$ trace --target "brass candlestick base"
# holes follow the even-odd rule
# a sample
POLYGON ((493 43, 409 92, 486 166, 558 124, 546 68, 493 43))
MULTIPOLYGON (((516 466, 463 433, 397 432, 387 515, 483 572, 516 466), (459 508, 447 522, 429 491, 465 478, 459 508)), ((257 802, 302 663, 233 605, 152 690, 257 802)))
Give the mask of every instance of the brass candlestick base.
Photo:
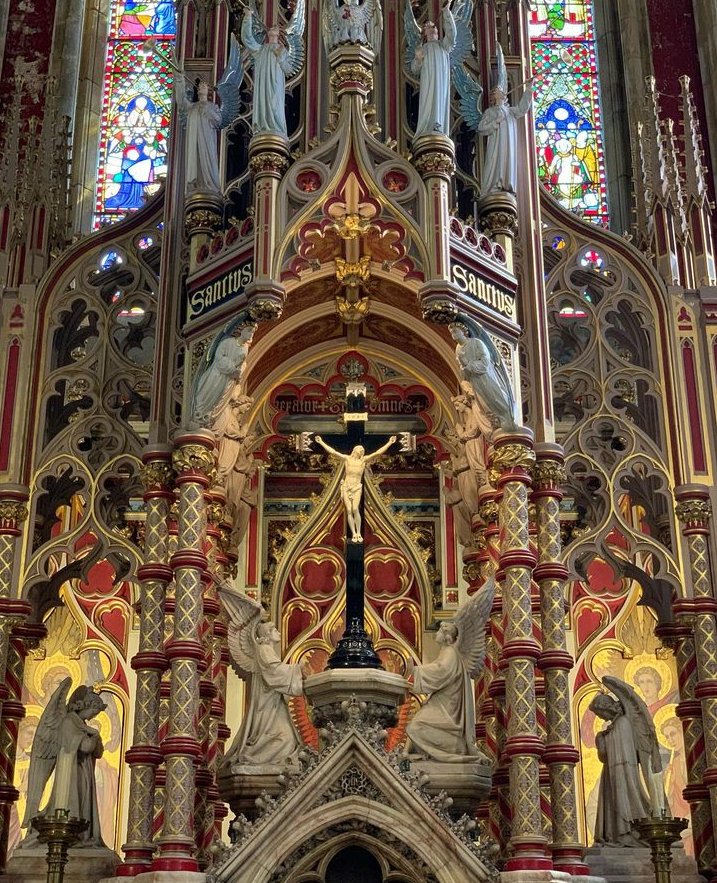
POLYGON ((48 843, 47 862, 48 868, 47 883, 62 883, 64 876, 64 869, 68 859, 68 850, 79 838, 89 825, 89 821, 68 816, 70 810, 56 809, 54 815, 33 818, 31 823, 37 832, 40 843, 48 843))
POLYGON ((666 816, 634 820, 633 824, 637 829, 642 839, 650 844, 651 850, 651 857, 655 870, 655 877, 656 883, 671 883, 670 867, 672 860, 671 845, 680 839, 680 833, 688 827, 687 819, 666 816))

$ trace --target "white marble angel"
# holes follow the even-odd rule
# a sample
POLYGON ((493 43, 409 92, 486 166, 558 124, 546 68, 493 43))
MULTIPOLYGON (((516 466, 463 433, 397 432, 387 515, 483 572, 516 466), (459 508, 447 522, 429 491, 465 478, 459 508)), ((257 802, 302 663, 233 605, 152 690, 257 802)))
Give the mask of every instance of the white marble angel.
POLYGON ((252 130, 254 134, 268 133, 287 137, 287 129, 285 107, 286 99, 286 80, 298 75, 303 67, 305 55, 303 36, 305 28, 305 0, 297 0, 291 20, 284 32, 277 26, 267 27, 257 14, 254 4, 245 8, 241 31, 241 38, 252 59, 254 68, 254 83, 252 109, 252 130))
MULTIPOLYGON (((481 191, 483 195, 494 191, 517 192, 517 176, 518 119, 526 115, 531 106, 532 96, 532 88, 530 83, 526 84, 525 90, 517 105, 511 106, 508 101, 508 77, 501 46, 498 43, 496 53, 497 68, 495 84, 490 93, 490 105, 477 121, 475 131, 487 138, 481 176, 481 191)), ((466 122, 471 125, 467 116, 466 122)))
POLYGON ((408 738, 406 752, 409 756, 421 756, 430 760, 447 763, 474 763, 485 758, 475 744, 475 706, 472 679, 479 675, 483 667, 486 648, 485 625, 491 611, 496 583, 492 577, 458 609, 453 621, 441 623, 436 639, 441 648, 436 661, 414 667, 412 693, 427 694, 428 698, 407 726, 408 738))
POLYGON ((240 47, 232 35, 229 59, 223 75, 216 88, 221 101, 221 107, 208 100, 209 85, 202 81, 188 88, 186 75, 179 73, 175 76, 175 95, 180 118, 186 131, 185 148, 185 193, 196 191, 221 193, 221 182, 219 170, 217 133, 237 119, 240 109, 240 90, 243 74, 240 59, 240 47))
POLYGON ((476 410, 481 412, 485 419, 482 423, 484 430, 491 426, 493 431, 484 433, 489 440, 495 430, 511 431, 516 428, 516 405, 510 380, 501 357, 491 339, 479 324, 466 316, 461 316, 458 322, 451 325, 449 330, 456 343, 456 357, 463 376, 474 396, 476 410))
POLYGON ((323 9, 322 22, 323 37, 327 56, 334 47, 340 44, 351 43, 367 44, 373 50, 376 56, 380 53, 383 25, 383 15, 380 0, 365 0, 361 3, 357 0, 325 0, 323 9))
POLYGON ((95 761, 103 755, 103 743, 98 731, 86 723, 106 708, 104 701, 87 686, 79 686, 67 700, 73 678, 67 677, 62 681, 53 694, 40 719, 32 746, 28 776, 27 803, 22 827, 28 827, 34 817, 54 814, 55 809, 68 809, 71 817, 88 820, 89 825, 79 840, 82 845, 104 847, 100 827, 95 774, 95 761), (54 770, 54 778, 50 795, 45 807, 40 811, 42 795, 54 770))
POLYGON ((241 675, 250 678, 247 709, 240 730, 225 757, 226 764, 270 765, 275 766, 297 765, 300 741, 291 719, 288 705, 284 697, 301 695, 303 691, 303 676, 299 664, 282 663, 279 653, 281 636, 272 622, 261 622, 263 611, 261 605, 234 589, 226 583, 220 587, 219 594, 230 619, 228 640, 231 656, 241 675))
POLYGON ((200 363, 194 380, 190 402, 190 418, 187 425, 191 428, 205 428, 214 429, 216 424, 221 421, 223 413, 237 393, 237 386, 242 379, 249 347, 256 326, 252 323, 248 323, 229 334, 224 330, 217 336, 200 363))
POLYGON ((454 15, 450 9, 450 0, 445 0, 442 10, 443 37, 439 38, 438 26, 432 21, 426 21, 421 27, 417 23, 410 0, 406 0, 404 15, 404 31, 407 48, 407 66, 410 73, 419 77, 419 102, 418 117, 414 138, 432 134, 450 135, 451 72, 460 68, 472 50, 473 44, 471 21, 473 6, 472 0, 459 0, 454 15))
POLYGON ((632 824, 633 820, 650 816, 660 817, 665 807, 665 799, 660 748, 648 707, 632 687, 618 678, 607 676, 602 679, 603 684, 616 698, 605 693, 597 694, 588 708, 609 724, 596 735, 596 745, 603 768, 600 780, 595 835, 596 842, 624 846, 642 846, 638 833, 632 824))

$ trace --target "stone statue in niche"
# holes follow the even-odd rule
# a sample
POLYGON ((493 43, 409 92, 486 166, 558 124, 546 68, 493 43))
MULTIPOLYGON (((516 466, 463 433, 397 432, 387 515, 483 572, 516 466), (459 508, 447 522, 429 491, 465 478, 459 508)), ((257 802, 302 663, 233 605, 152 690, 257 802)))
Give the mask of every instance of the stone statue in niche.
POLYGON ((337 4, 336 0, 327 0, 323 5, 322 26, 324 43, 327 55, 338 45, 353 43, 368 45, 377 57, 380 52, 383 28, 383 15, 380 0, 365 0, 361 3, 357 0, 342 0, 337 4))
POLYGON ((246 416, 253 406, 254 399, 241 393, 240 383, 236 385, 227 406, 220 412, 211 428, 217 436, 218 448, 217 474, 218 482, 225 488, 228 502, 237 502, 241 498, 247 474, 245 467, 246 459, 257 439, 251 432, 246 416))
POLYGON ((602 679, 603 684, 614 696, 601 692, 590 702, 589 709, 609 724, 596 736, 598 755, 603 765, 599 786, 598 805, 595 833, 596 842, 614 846, 635 847, 644 845, 632 824, 633 820, 650 816, 660 816, 665 808, 665 800, 660 749, 654 725, 647 706, 632 687, 618 678, 606 676, 602 679))
POLYGON ((349 455, 344 454, 334 449, 324 442, 320 435, 316 435, 314 441, 330 454, 342 460, 344 464, 344 476, 341 482, 341 497, 346 511, 348 528, 351 533, 351 542, 362 543, 360 506, 363 488, 363 478, 366 467, 372 464, 395 443, 397 437, 393 436, 381 447, 370 455, 366 455, 364 447, 360 445, 355 446, 349 455))
POLYGON ((461 385, 463 393, 451 399, 458 416, 458 420, 454 425, 454 431, 458 439, 463 443, 469 466, 474 471, 478 488, 487 483, 486 453, 485 438, 490 438, 492 431, 492 426, 481 411, 471 387, 467 382, 463 381, 461 385))
MULTIPOLYGON (((63 680, 53 694, 40 719, 32 746, 28 778, 27 801, 22 827, 27 828, 34 817, 52 815, 58 809, 67 809, 71 817, 87 820, 90 824, 81 836, 79 845, 105 847, 101 835, 94 762, 103 755, 103 743, 99 732, 86 723, 107 707, 103 699, 88 686, 80 686, 67 698, 73 680, 69 677, 63 680), (54 778, 49 799, 44 808, 40 810, 42 795, 54 770, 54 778)), ((23 843, 28 845, 37 836, 30 832, 23 843)))
POLYGON ((450 0, 445 0, 441 14, 443 35, 440 39, 437 24, 429 20, 420 27, 416 20, 410 0, 406 1, 404 15, 404 32, 407 49, 407 67, 410 74, 419 77, 419 108, 414 140, 425 135, 439 134, 450 137, 450 116, 451 74, 454 69, 461 66, 472 50, 473 44, 471 24, 473 5, 472 0, 461 0, 456 6, 455 16, 450 10, 450 0))
POLYGON ((249 347, 256 326, 252 324, 245 324, 229 335, 224 330, 216 337, 199 366, 191 394, 189 428, 212 428, 216 423, 236 393, 237 385, 241 383, 249 347))
POLYGON ((267 133, 287 137, 286 111, 286 79, 297 76, 303 67, 305 54, 303 38, 305 26, 305 0, 298 0, 289 24, 283 34, 281 28, 276 26, 267 28, 257 14, 254 3, 245 9, 241 31, 241 39, 253 62, 254 72, 254 83, 252 107, 252 130, 254 134, 267 133))
POLYGON ((486 647, 485 626, 491 610, 495 589, 495 583, 492 577, 457 611, 453 622, 442 622, 435 640, 442 647, 435 661, 414 667, 406 673, 413 676, 412 693, 427 694, 428 698, 407 726, 407 740, 406 752, 409 756, 445 763, 472 764, 485 759, 475 744, 475 706, 472 679, 479 675, 483 667, 486 647))
POLYGON ((231 656, 241 676, 250 678, 247 709, 240 731, 224 758, 225 765, 278 766, 298 766, 298 755, 301 743, 293 724, 285 697, 302 695, 303 689, 303 674, 299 664, 283 663, 280 657, 280 634, 272 622, 261 622, 263 610, 260 604, 234 590, 230 585, 226 583, 220 587, 220 597, 230 619, 228 640, 231 656))
POLYGON ((210 85, 201 81, 187 88, 186 76, 182 73, 175 75, 175 97, 181 121, 186 131, 185 152, 185 190, 187 194, 195 191, 208 193, 221 194, 222 189, 219 169, 217 133, 235 121, 240 112, 240 91, 243 74, 240 61, 240 49, 236 40, 232 35, 230 54, 226 69, 216 89, 221 101, 221 107, 208 100, 210 85))
POLYGON ((489 440, 495 430, 511 431, 516 429, 515 413, 516 409, 511 383, 501 357, 491 339, 479 324, 463 315, 459 321, 450 326, 451 335, 456 342, 456 358, 461 369, 463 377, 475 397, 475 405, 482 415, 486 428, 490 425, 490 432, 483 432, 489 440))
POLYGON ((517 174, 518 120, 527 114, 530 108, 532 99, 532 87, 529 81, 521 98, 515 106, 511 106, 508 100, 508 76, 501 47, 498 43, 496 56, 497 60, 497 81, 490 93, 490 105, 485 111, 477 126, 477 132, 487 139, 481 176, 481 195, 499 191, 514 193, 517 191, 517 174))

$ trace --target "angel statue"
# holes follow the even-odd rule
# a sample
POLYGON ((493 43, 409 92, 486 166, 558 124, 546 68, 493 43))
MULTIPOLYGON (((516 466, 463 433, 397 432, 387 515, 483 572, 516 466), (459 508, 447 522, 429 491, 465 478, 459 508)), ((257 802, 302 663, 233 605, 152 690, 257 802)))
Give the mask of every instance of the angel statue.
POLYGON ((241 674, 251 679, 248 698, 248 707, 241 727, 225 758, 227 765, 243 764, 284 766, 298 765, 299 739, 291 719, 285 696, 300 696, 303 691, 303 676, 300 664, 282 663, 279 653, 281 636, 272 622, 262 622, 262 606, 246 596, 236 591, 226 582, 220 588, 220 596, 230 619, 228 641, 232 657, 241 674))
POLYGON ((222 193, 219 170, 217 132, 234 122, 240 112, 240 90, 243 74, 240 59, 240 47, 232 35, 229 58, 225 71, 216 89, 221 101, 221 108, 208 99, 210 85, 200 80, 188 90, 185 75, 178 72, 175 77, 175 95, 180 118, 186 130, 185 153, 185 193, 196 191, 222 193))
POLYGON ((289 24, 283 35, 280 27, 274 26, 267 28, 258 15, 254 6, 246 7, 242 21, 241 38, 253 61, 254 69, 254 83, 252 113, 252 130, 254 134, 267 133, 287 137, 285 105, 286 78, 291 78, 297 75, 303 67, 305 54, 303 38, 305 26, 305 0, 298 0, 289 24))
POLYGON ((352 43, 367 44, 377 57, 380 51, 383 28, 383 15, 380 0, 364 0, 363 4, 356 0, 342 0, 337 4, 336 0, 325 0, 322 18, 323 39, 327 55, 339 44, 352 43))
POLYGON ((471 25, 473 6, 472 0, 459 0, 454 16, 450 9, 450 0, 445 0, 442 10, 443 38, 439 39, 438 26, 432 21, 426 21, 421 28, 416 21, 410 0, 406 0, 404 16, 404 30, 407 47, 408 70, 411 74, 419 76, 419 108, 414 140, 420 136, 434 134, 450 135, 450 116, 451 72, 461 66, 470 53, 473 45, 471 25))
POLYGON ((471 393, 474 397, 473 407, 476 412, 481 412, 484 418, 480 423, 489 442, 494 430, 510 431, 516 429, 515 411, 516 407, 511 383, 500 355, 491 339, 479 324, 463 315, 459 322, 450 325, 449 330, 456 343, 456 358, 461 369, 463 377, 462 389, 467 393, 471 393), (489 427, 493 430, 490 432, 484 431, 489 427))
POLYGON ((241 383, 249 347, 256 325, 249 323, 241 326, 232 333, 222 332, 217 336, 208 350, 200 365, 194 381, 191 396, 189 426, 215 429, 215 424, 223 422, 223 414, 238 394, 237 386, 241 383))
POLYGON ((73 679, 67 676, 58 686, 41 716, 32 746, 28 776, 27 801, 22 827, 27 828, 34 817, 54 814, 56 809, 68 809, 70 817, 88 820, 89 826, 81 836, 81 845, 105 847, 101 834, 95 775, 95 761, 103 755, 103 743, 98 731, 87 725, 87 721, 93 718, 107 707, 99 695, 87 686, 80 686, 67 698, 73 679), (43 810, 39 808, 43 792, 54 769, 54 778, 49 799, 43 810))
POLYGON ((435 640, 441 648, 436 661, 415 667, 406 673, 414 675, 412 691, 416 694, 428 694, 428 698, 406 727, 408 737, 406 752, 409 756, 419 755, 434 761, 452 763, 473 763, 486 759, 475 745, 475 706, 472 679, 477 677, 483 668, 486 646, 485 625, 491 610, 495 589, 495 581, 491 576, 483 585, 457 612, 453 621, 441 623, 435 640))
POLYGON ((647 706, 630 685, 615 677, 603 676, 602 683, 616 698, 605 693, 597 694, 588 707, 596 715, 609 723, 596 737, 598 756, 603 765, 599 786, 598 805, 595 832, 596 842, 619 846, 635 847, 644 845, 632 824, 633 820, 653 816, 660 817, 665 807, 665 801, 660 750, 654 725, 647 706))
POLYGON ((476 131, 487 138, 481 177, 481 191, 483 195, 494 191, 517 192, 517 163, 518 119, 526 115, 530 108, 532 97, 532 88, 529 80, 524 92, 517 105, 513 107, 508 103, 508 77, 501 46, 498 43, 496 52, 497 68, 495 84, 490 93, 490 104, 477 123, 476 131))

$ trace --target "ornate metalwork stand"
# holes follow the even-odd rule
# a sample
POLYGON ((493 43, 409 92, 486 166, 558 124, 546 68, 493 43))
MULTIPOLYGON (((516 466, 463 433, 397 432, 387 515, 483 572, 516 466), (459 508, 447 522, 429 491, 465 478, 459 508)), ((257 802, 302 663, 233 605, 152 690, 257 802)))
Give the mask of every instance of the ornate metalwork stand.
POLYGON ((655 877, 656 883, 670 883, 671 879, 670 867, 672 860, 671 845, 680 839, 681 832, 687 828, 688 824, 687 820, 682 818, 664 817, 662 818, 644 818, 633 822, 640 834, 641 838, 649 843, 651 848, 651 857, 655 870, 655 877))
POLYGON ((90 825, 86 819, 69 818, 69 810, 57 809, 53 816, 36 817, 30 822, 37 832, 40 843, 48 843, 47 862, 48 868, 47 883, 62 883, 64 876, 64 870, 68 860, 68 850, 79 838, 82 833, 90 825))

